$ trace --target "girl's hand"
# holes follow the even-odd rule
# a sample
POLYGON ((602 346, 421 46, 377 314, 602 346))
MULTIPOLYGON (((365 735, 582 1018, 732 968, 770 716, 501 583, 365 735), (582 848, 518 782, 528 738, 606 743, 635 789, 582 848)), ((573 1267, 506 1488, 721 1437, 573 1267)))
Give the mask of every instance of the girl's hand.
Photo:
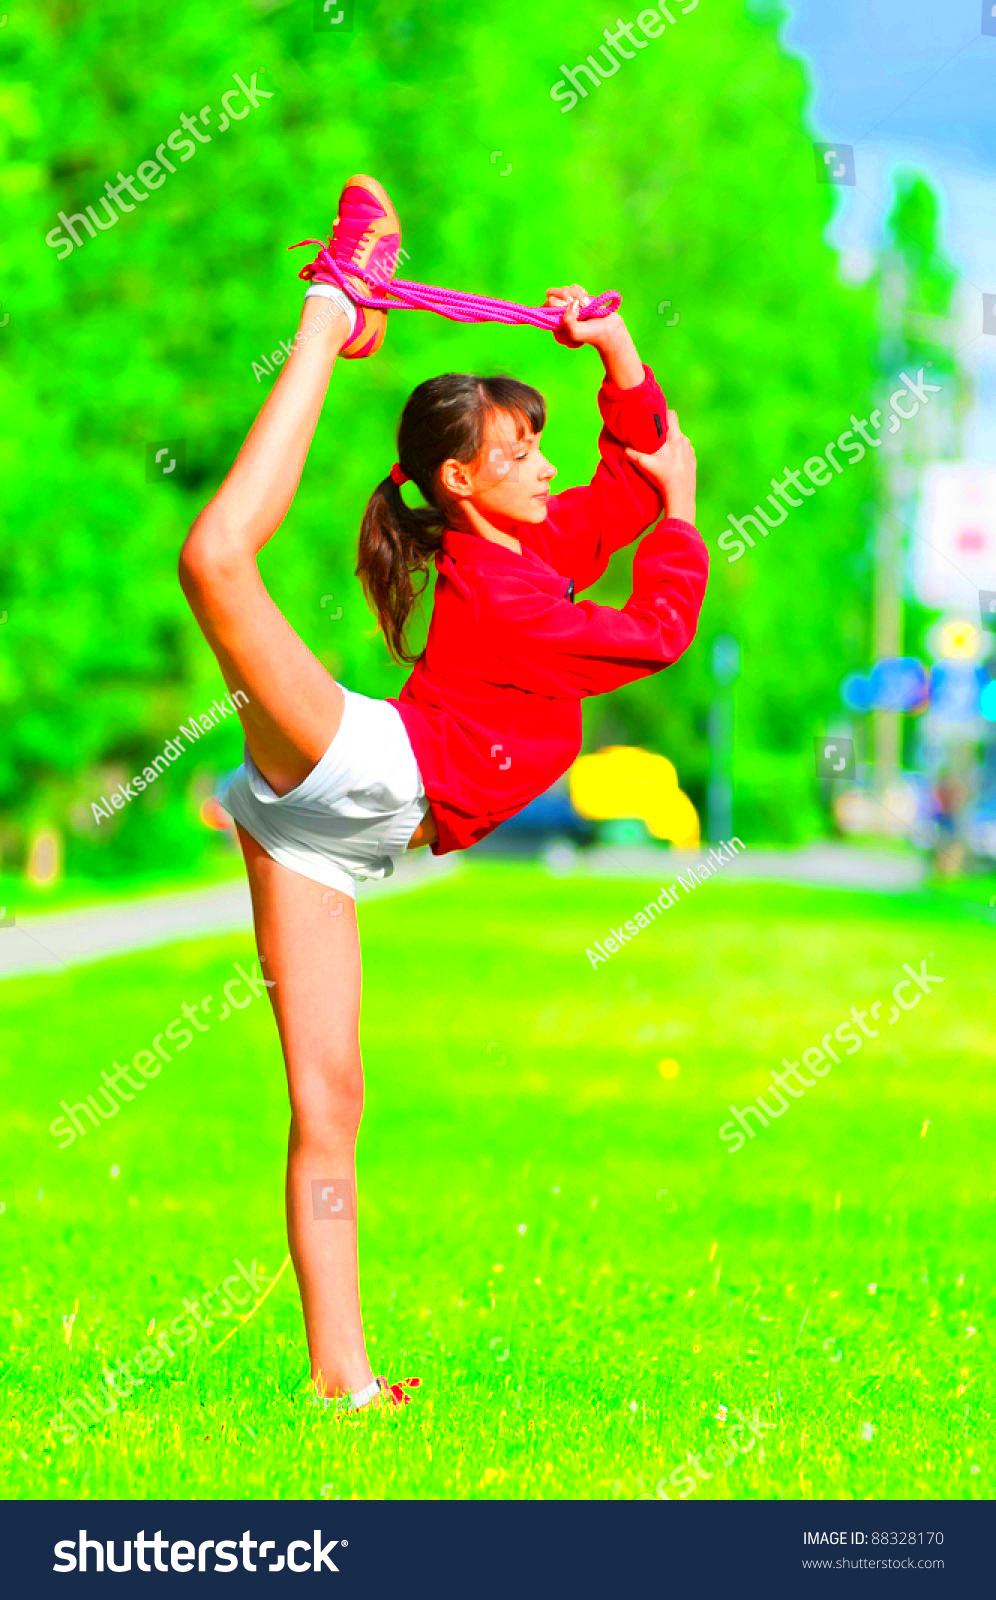
POLYGON ((666 514, 695 525, 696 458, 694 450, 688 438, 681 433, 676 411, 667 410, 667 437, 660 449, 652 453, 641 452, 626 446, 626 455, 646 478, 660 490, 665 502, 666 514))
POLYGON ((625 325, 618 311, 606 317, 580 321, 578 315, 581 306, 592 298, 581 285, 572 285, 548 288, 545 305, 567 308, 561 324, 554 334, 556 341, 569 348, 579 348, 588 344, 602 351, 625 333, 625 325))

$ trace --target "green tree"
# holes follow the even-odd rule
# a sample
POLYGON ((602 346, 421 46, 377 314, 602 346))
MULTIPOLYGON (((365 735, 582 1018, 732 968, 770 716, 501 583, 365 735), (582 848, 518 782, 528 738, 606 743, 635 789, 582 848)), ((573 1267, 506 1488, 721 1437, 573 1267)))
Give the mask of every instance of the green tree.
MULTIPOLYGON (((175 579, 175 553, 194 514, 217 484, 265 392, 252 367, 292 331, 306 250, 288 256, 287 244, 328 233, 340 181, 353 170, 376 172, 398 198, 412 278, 538 302, 549 284, 572 279, 623 292, 625 313, 700 455, 701 525, 715 558, 698 644, 674 670, 586 708, 588 743, 621 736, 667 753, 698 800, 706 778, 707 643, 720 630, 742 638, 745 670, 738 694, 738 825, 750 832, 784 837, 817 824, 810 735, 863 638, 870 465, 849 469, 735 567, 714 551, 717 532, 766 493, 771 476, 819 451, 868 400, 875 349, 870 293, 843 287, 824 235, 834 192, 818 182, 804 117, 805 73, 779 49, 773 23, 753 23, 734 0, 685 10, 566 114, 550 90, 603 42, 603 11, 559 0, 531 14, 502 0, 485 9, 358 0, 352 33, 316 32, 305 0, 232 9, 181 0, 155 21, 132 0, 86 9, 70 0, 45 0, 0 31, 0 168, 2 308, 11 318, 0 334, 0 457, 6 490, 0 533, 0 675, 0 803, 11 851, 24 827, 43 818, 72 826, 74 856, 191 855, 199 846, 188 786, 240 759, 231 721, 115 822, 87 835, 85 818, 109 768, 132 772, 220 688, 217 670, 186 610, 175 579), (135 173, 179 125, 181 112, 195 119, 205 143, 117 223, 62 259, 44 242, 59 217, 98 204, 106 180, 135 173), (219 105, 236 72, 271 96, 222 132, 219 105), (146 482, 147 446, 186 440, 185 478, 146 482)), ((398 312, 377 360, 340 366, 293 514, 261 559, 276 601, 333 672, 368 694, 389 694, 401 686, 353 577, 356 531, 367 495, 393 459, 396 418, 413 385, 439 370, 512 370, 549 396, 548 445, 564 486, 587 478, 595 465, 597 362, 532 329, 461 326, 398 312)), ((603 580, 602 599, 625 594, 626 555, 603 580)))

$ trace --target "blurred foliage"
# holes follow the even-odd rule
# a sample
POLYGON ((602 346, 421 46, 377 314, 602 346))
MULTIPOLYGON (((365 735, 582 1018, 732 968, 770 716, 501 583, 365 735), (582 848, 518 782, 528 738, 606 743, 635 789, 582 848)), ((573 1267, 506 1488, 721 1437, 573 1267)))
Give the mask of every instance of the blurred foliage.
MULTIPOLYGON (((943 383, 945 389, 934 401, 931 417, 922 419, 918 432, 904 436, 902 446, 907 462, 915 462, 925 454, 939 458, 960 454, 961 424, 973 400, 969 379, 961 368, 955 346, 954 294, 959 277, 941 245, 942 227, 937 197, 920 174, 901 167, 893 176, 893 202, 886 221, 886 238, 876 279, 883 327, 881 366, 889 374, 931 368, 930 381, 943 383)), ((905 652, 917 656, 927 656, 926 635, 937 619, 937 611, 923 605, 909 583, 905 597, 903 623, 905 652)), ((902 486, 893 486, 911 550, 917 537, 916 478, 911 471, 902 486)), ((919 735, 916 718, 904 718, 903 740, 907 766, 916 767, 919 735)))
MULTIPOLYGON (((10 857, 24 829, 44 820, 72 829, 70 865, 81 851, 190 857, 209 842, 197 830, 190 784, 238 763, 241 742, 232 720, 86 843, 91 801, 146 762, 183 719, 209 705, 221 681, 175 583, 175 556, 188 524, 218 483, 272 380, 257 382, 252 366, 293 331, 306 252, 287 256, 287 244, 329 233, 339 184, 353 170, 377 173, 397 198, 411 278, 539 303, 548 284, 578 279, 593 291, 618 288, 634 335, 698 449, 701 527, 715 554, 715 534, 767 492, 771 477, 821 451, 870 400, 876 348, 872 289, 843 286, 825 233, 836 194, 817 178, 805 120, 806 74, 778 45, 776 12, 724 0, 687 12, 565 115, 549 93, 564 71, 601 47, 602 8, 556 0, 541 10, 358 0, 352 33, 315 32, 312 3, 217 6, 180 0, 158 19, 130 0, 45 0, 35 9, 15 7, 0 37, 0 203, 3 207, 0 460, 6 489, 0 534, 0 698, 0 803, 10 857), (135 172, 180 123, 206 109, 195 154, 130 212, 61 261, 44 240, 59 214, 97 205, 106 180, 135 172), (221 133, 218 108, 235 72, 273 95, 221 133), (147 445, 186 440, 184 480, 145 482, 147 445)), ((875 468, 867 461, 813 496, 770 540, 733 568, 717 553, 697 644, 674 670, 586 707, 587 744, 641 743, 675 761, 682 786, 701 804, 708 768, 709 642, 720 631, 741 638, 744 672, 737 689, 737 827, 751 836, 795 838, 820 826, 809 752, 843 673, 867 655, 867 528, 875 468)), ((597 362, 588 352, 567 352, 537 330, 463 326, 399 312, 376 360, 339 367, 294 511, 261 560, 273 597, 330 670, 366 693, 383 696, 401 686, 353 576, 357 527, 368 494, 394 456, 394 426, 414 384, 441 370, 508 370, 546 392, 551 415, 545 443, 565 486, 587 478, 595 465, 597 362)), ((617 603, 628 591, 629 553, 620 555, 596 596, 617 603)))
POLYGON ((939 220, 937 199, 927 182, 917 173, 902 171, 897 175, 895 199, 888 220, 888 229, 895 249, 903 261, 908 287, 908 309, 912 312, 947 317, 958 274, 942 252, 939 243, 939 220))

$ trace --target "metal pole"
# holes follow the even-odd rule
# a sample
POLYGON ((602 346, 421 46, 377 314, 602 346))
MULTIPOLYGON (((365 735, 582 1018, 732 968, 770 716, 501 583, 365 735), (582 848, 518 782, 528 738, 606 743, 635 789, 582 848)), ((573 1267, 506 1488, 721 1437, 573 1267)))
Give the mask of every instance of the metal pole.
MULTIPOLYGON (((882 438, 885 500, 876 526, 872 640, 874 662, 901 655, 903 631, 903 531, 897 510, 902 500, 902 447, 898 434, 885 433, 882 438)), ((896 256, 884 261, 882 275, 882 338, 879 361, 884 375, 894 379, 904 358, 906 347, 901 324, 906 301, 905 273, 896 256)), ((899 712, 876 710, 872 713, 873 788, 877 797, 882 800, 898 778, 901 769, 902 727, 899 712)))
POLYGON ((711 654, 711 669, 715 687, 709 710, 708 729, 710 756, 710 771, 707 792, 707 837, 713 843, 727 841, 733 835, 733 792, 734 716, 733 685, 740 672, 740 648, 736 637, 722 633, 714 641, 711 654))

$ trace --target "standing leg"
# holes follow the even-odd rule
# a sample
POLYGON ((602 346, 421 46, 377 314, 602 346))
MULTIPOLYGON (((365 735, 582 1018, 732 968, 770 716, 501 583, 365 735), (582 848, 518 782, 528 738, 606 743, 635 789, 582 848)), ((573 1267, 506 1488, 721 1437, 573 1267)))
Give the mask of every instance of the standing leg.
POLYGON ((363 1078, 358 1033, 362 969, 354 904, 345 895, 330 895, 321 885, 290 871, 273 861, 256 841, 239 828, 249 878, 261 971, 276 984, 269 992, 284 1052, 291 1106, 286 1199, 290 1249, 301 1293, 313 1377, 321 1392, 342 1393, 365 1387, 372 1377, 364 1341, 359 1294, 356 1219, 315 1219, 312 1183, 348 1183, 355 1198, 355 1148, 363 1101, 363 1078))

